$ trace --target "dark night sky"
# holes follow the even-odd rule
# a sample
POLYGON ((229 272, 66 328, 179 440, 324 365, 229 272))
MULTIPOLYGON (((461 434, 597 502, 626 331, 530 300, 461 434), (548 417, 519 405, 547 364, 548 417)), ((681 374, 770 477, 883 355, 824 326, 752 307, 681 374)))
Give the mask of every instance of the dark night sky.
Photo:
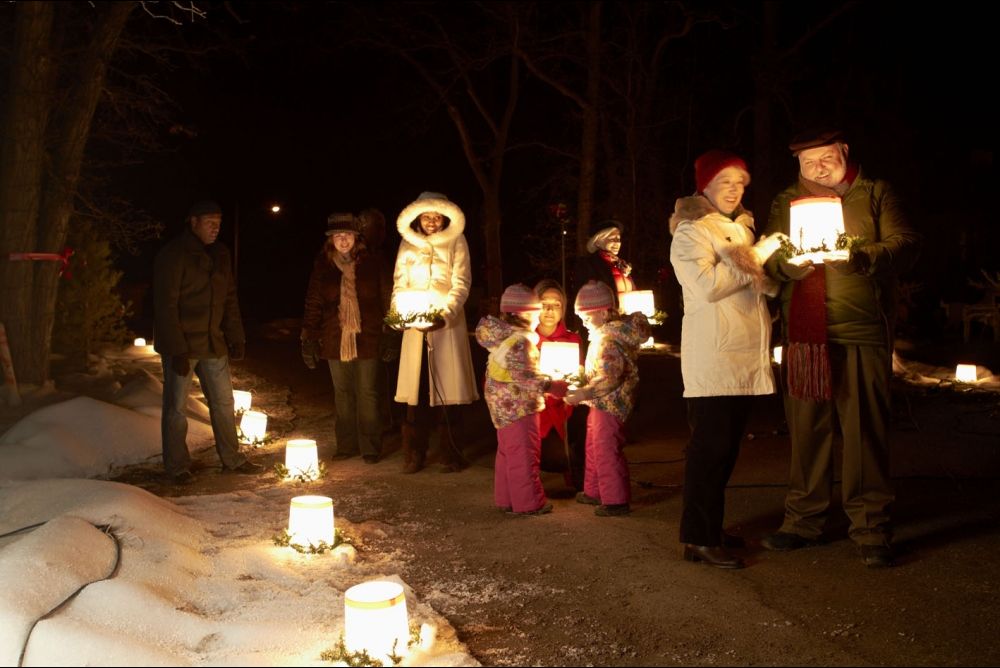
MULTIPOLYGON (((115 181, 125 195, 168 225, 167 235, 174 234, 191 199, 207 195, 219 199, 226 211, 223 238, 232 242, 232 225, 238 206, 241 240, 241 300, 251 317, 299 316, 309 265, 321 242, 327 213, 373 206, 383 211, 392 230, 397 212, 424 190, 443 191, 464 208, 469 220, 466 233, 475 256, 483 257, 477 216, 482 199, 448 116, 421 84, 411 67, 394 56, 353 45, 349 10, 341 4, 313 5, 259 3, 240 6, 241 25, 217 13, 208 20, 228 22, 224 31, 238 38, 254 37, 242 58, 226 52, 198 59, 198 69, 182 66, 164 78, 163 86, 177 102, 176 120, 198 132, 195 138, 172 136, 165 140, 172 152, 147 157, 143 165, 123 171, 115 181), (272 200, 286 207, 278 218, 265 212, 272 200)), ((982 101, 987 83, 984 26, 969 5, 951 3, 949 13, 924 14, 896 2, 859 3, 831 24, 794 61, 785 97, 775 101, 774 149, 775 183, 782 186, 794 176, 796 165, 783 148, 794 123, 835 117, 852 132, 852 151, 870 171, 895 183, 910 201, 917 225, 931 240, 918 275, 957 262, 962 253, 957 230, 968 229, 973 248, 997 247, 997 235, 986 215, 987 180, 992 174, 992 108, 982 101)), ((677 123, 685 141, 665 148, 675 182, 662 185, 670 201, 691 189, 690 159, 707 148, 720 145, 751 156, 753 132, 752 113, 739 113, 753 101, 750 67, 759 36, 757 3, 720 5, 721 23, 701 24, 670 52, 663 79, 680 78, 687 82, 681 94, 699 110, 687 123, 677 123)), ((557 162, 550 155, 530 150, 512 153, 504 173, 505 283, 524 278, 517 251, 520 234, 533 223, 545 200, 529 201, 534 186, 549 177, 557 162)), ((514 133, 565 140, 570 108, 526 73, 514 133)), ((778 44, 789 45, 837 3, 783 4, 778 44)), ((150 253, 162 242, 152 241, 139 259, 122 258, 129 280, 144 280, 150 253)), ((390 236, 385 253, 394 256, 397 240, 390 236)))

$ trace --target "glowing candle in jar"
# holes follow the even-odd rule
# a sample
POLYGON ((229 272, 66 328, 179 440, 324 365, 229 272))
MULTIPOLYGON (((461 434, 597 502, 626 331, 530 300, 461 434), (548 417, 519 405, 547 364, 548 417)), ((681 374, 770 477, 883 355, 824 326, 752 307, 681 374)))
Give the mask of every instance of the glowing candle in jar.
POLYGON ((252 402, 252 396, 250 392, 245 391, 233 390, 234 406, 235 413, 244 413, 250 410, 252 402))
POLYGON ((147 345, 147 343, 145 339, 141 337, 134 339, 134 346, 137 347, 143 347, 147 345))
POLYGON ((972 364, 958 364, 956 368, 955 379, 960 382, 973 383, 977 381, 977 376, 976 365, 972 364))
POLYGON ((319 469, 318 455, 316 441, 312 439, 289 439, 286 444, 285 463, 289 476, 304 475, 318 475, 319 469))
POLYGON ((772 354, 774 362, 780 365, 782 361, 783 350, 781 346, 777 346, 773 348, 772 354))
MULTIPOLYGON (((432 293, 425 290, 400 290, 395 295, 394 299, 396 312, 404 318, 408 318, 418 314, 428 313, 433 307, 432 293)), ((431 325, 433 323, 424 319, 412 321, 411 326, 423 327, 431 325)))
POLYGON ((546 341, 541 344, 540 357, 540 369, 542 373, 554 378, 563 378, 577 372, 580 365, 579 354, 579 343, 573 342, 564 342, 546 341))
POLYGON ((334 543, 334 512, 332 498, 323 496, 307 495, 292 498, 290 504, 288 533, 290 537, 290 543, 304 547, 318 546, 322 543, 332 547, 334 543))
POLYGON ((345 593, 345 645, 350 652, 367 651, 369 655, 387 665, 393 664, 391 655, 404 656, 408 653, 409 629, 404 590, 399 583, 384 581, 370 581, 351 587, 345 593))
POLYGON ((257 411, 247 411, 243 413, 240 425, 240 428, 244 436, 244 442, 252 444, 264 441, 266 433, 267 417, 265 413, 257 411))
POLYGON ((804 197, 791 201, 790 206, 790 238, 792 243, 804 251, 804 255, 798 257, 810 259, 816 263, 821 263, 826 259, 840 258, 847 259, 848 251, 835 251, 838 236, 845 233, 843 211, 840 197, 804 197), (828 251, 811 253, 809 249, 821 247, 825 244, 828 251))

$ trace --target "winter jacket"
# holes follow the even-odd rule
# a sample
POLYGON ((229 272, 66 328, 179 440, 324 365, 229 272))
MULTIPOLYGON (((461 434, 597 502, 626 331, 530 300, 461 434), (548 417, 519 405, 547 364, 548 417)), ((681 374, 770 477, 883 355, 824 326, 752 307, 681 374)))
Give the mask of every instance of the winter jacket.
MULTIPOLYGON (((919 252, 920 237, 909 224, 900 202, 890 185, 884 181, 867 179, 861 170, 842 198, 846 235, 864 238, 865 244, 854 252, 864 254, 871 265, 861 274, 843 274, 829 267, 816 267, 825 272, 826 290, 827 332, 829 342, 850 345, 890 345, 892 338, 896 307, 897 276, 913 265, 919 252)), ((789 233, 790 201, 809 194, 797 183, 778 194, 772 205, 767 231, 789 233)), ((784 281, 781 291, 783 321, 787 338, 788 311, 795 282, 789 281, 780 270, 776 258, 767 263, 767 272, 777 280, 784 281)))
POLYGON ((394 270, 392 301, 395 306, 395 294, 401 290, 426 290, 434 297, 436 308, 443 308, 446 326, 442 329, 427 333, 411 328, 406 329, 403 336, 395 401, 416 406, 419 402, 419 383, 422 370, 426 336, 430 346, 430 406, 472 403, 479 398, 473 369, 464 309, 471 282, 468 246, 463 234, 466 219, 460 209, 449 200, 418 200, 401 211, 397 221, 397 229, 402 237, 394 270), (409 225, 425 211, 436 211, 450 218, 449 226, 428 237, 412 229, 409 225))
POLYGON ((157 352, 167 355, 187 355, 193 359, 221 358, 228 355, 227 344, 243 344, 246 340, 239 309, 233 272, 229 251, 222 243, 217 242, 207 246, 189 228, 162 247, 154 259, 154 347, 157 352))
MULTIPOLYGON (((539 433, 543 438, 551 429, 555 428, 560 437, 565 439, 566 422, 572 413, 573 406, 566 403, 563 399, 546 393, 545 398, 545 408, 540 416, 539 433)), ((538 347, 540 352, 542 344, 548 341, 557 342, 569 342, 581 344, 581 337, 576 333, 567 329, 561 320, 551 335, 545 336, 536 331, 539 338, 538 347)))
POLYGON ((622 286, 615 280, 615 276, 611 266, 601 250, 592 253, 578 257, 574 273, 574 282, 570 297, 575 299, 576 294, 583 285, 592 280, 605 283, 612 291, 615 309, 619 308, 619 293, 634 290, 634 283, 630 277, 622 277, 622 286))
POLYGON ((522 418, 544 410, 544 393, 550 379, 539 372, 539 354, 534 335, 492 316, 487 316, 481 319, 476 329, 476 341, 489 351, 485 387, 485 398, 494 425, 498 430, 508 426, 522 418))
MULTIPOLYGON (((320 341, 320 358, 336 361, 340 359, 341 336, 342 331, 339 314, 342 272, 330 258, 324 248, 316 257, 306 293, 301 336, 302 340, 320 341)), ((379 343, 386 307, 383 303, 383 281, 380 261, 377 255, 363 254, 357 258, 355 268, 356 288, 362 331, 356 335, 357 359, 375 359, 379 353, 379 343)))
MULTIPOLYGON (((752 214, 740 208, 734 220, 722 214, 703 195, 678 199, 670 223, 673 236, 670 259, 683 293, 684 310, 681 341, 681 365, 685 397, 733 396, 772 394, 775 390, 773 374, 770 363, 770 339, 771 323, 764 292, 778 287, 766 278, 762 266, 764 257, 754 251, 754 226, 752 214)), ((772 253, 777 247, 776 241, 768 248, 772 253)))
POLYGON ((637 358, 640 345, 650 336, 650 327, 645 316, 639 312, 605 323, 596 333, 592 333, 586 356, 585 369, 588 380, 586 388, 588 398, 582 403, 611 414, 624 423, 632 411, 639 379, 637 358))

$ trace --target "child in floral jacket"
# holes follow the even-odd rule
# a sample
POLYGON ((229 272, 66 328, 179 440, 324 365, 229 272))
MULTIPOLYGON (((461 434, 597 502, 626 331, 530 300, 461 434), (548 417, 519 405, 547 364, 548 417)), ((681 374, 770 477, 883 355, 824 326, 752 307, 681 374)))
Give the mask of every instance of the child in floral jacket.
POLYGON ((595 514, 601 516, 627 515, 630 511, 630 479, 627 462, 622 452, 625 442, 624 423, 633 409, 639 377, 637 361, 639 346, 651 335, 647 318, 641 312, 622 317, 613 309, 614 297, 606 284, 591 280, 581 288, 576 298, 575 309, 589 332, 590 338, 585 365, 586 385, 568 392, 566 402, 572 404, 583 403, 591 407, 587 422, 584 491, 577 495, 577 502, 596 505, 595 514))
POLYGON ((547 502, 540 480, 539 469, 540 452, 539 413, 545 408, 544 393, 548 392, 565 397, 567 386, 565 382, 551 380, 539 372, 535 330, 541 313, 541 303, 529 287, 518 284, 507 288, 500 299, 501 318, 487 316, 480 320, 476 330, 477 341, 490 352, 486 373, 485 398, 497 433, 498 447, 496 456, 494 497, 496 506, 505 511, 521 514, 542 514, 551 512, 552 504, 547 502))

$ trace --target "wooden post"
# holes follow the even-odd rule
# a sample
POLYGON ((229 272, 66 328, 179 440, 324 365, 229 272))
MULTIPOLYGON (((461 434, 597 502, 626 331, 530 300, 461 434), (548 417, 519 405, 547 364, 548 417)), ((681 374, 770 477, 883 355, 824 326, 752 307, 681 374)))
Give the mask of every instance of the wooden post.
POLYGON ((3 371, 3 392, 6 396, 6 402, 12 406, 19 406, 21 402, 20 396, 17 387, 16 379, 4 324, 0 322, 0 365, 3 371))

